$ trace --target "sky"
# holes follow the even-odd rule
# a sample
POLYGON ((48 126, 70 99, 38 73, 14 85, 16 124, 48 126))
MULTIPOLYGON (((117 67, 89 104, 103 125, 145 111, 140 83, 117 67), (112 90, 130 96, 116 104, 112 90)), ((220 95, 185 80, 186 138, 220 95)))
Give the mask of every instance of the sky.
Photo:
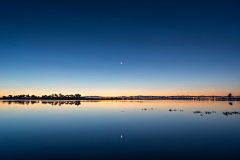
POLYGON ((0 96, 12 94, 33 94, 37 95, 57 93, 72 94, 112 96, 129 95, 156 95, 160 96, 181 95, 218 95, 227 96, 230 92, 235 96, 240 96, 240 0, 184 0, 154 1, 132 0, 81 0, 77 1, 69 0, 65 1, 61 0, 56 1, 48 0, 0 0, 0 96))

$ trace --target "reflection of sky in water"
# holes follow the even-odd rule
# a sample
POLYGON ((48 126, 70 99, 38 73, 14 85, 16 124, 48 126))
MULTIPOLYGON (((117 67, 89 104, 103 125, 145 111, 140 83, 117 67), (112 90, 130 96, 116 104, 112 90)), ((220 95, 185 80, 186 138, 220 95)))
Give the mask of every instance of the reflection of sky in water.
POLYGON ((75 158, 84 159, 89 158, 118 159, 135 158, 139 159, 158 158, 213 159, 238 159, 238 153, 240 149, 240 115, 225 116, 222 112, 226 111, 231 112, 235 111, 240 112, 240 102, 232 102, 232 106, 227 102, 203 102, 181 101, 100 101, 91 102, 81 101, 81 104, 77 105, 68 102, 61 105, 54 103, 42 103, 41 101, 37 103, 4 103, 0 101, 0 158, 6 159, 7 157, 16 159, 23 158, 35 159, 47 158, 66 159, 75 158), (200 115, 192 113, 195 111, 209 112, 216 111, 216 113, 200 115), (169 109, 176 110, 170 112, 169 109), (183 109, 183 112, 178 111, 183 109))

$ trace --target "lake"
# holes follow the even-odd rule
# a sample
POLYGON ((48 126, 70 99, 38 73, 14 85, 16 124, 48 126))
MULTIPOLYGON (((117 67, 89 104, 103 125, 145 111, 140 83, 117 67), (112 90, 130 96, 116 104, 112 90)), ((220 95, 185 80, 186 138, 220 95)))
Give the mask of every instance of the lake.
POLYGON ((0 159, 107 159, 217 159, 240 160, 240 102, 218 101, 147 101, 40 101, 7 101, 0 100, 0 159))

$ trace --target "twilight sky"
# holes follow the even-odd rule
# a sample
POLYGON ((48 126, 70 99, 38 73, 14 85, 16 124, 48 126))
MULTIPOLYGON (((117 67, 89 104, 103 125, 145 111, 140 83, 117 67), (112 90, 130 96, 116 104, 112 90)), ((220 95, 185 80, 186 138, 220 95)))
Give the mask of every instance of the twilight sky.
POLYGON ((69 0, 65 1, 59 0, 0 0, 0 96, 11 94, 34 94, 38 95, 56 93, 70 94, 77 93, 84 95, 215 95, 226 95, 231 92, 235 96, 240 96, 240 0, 185 0, 181 1, 177 0, 162 1, 124 0, 84 0, 75 1, 69 0))

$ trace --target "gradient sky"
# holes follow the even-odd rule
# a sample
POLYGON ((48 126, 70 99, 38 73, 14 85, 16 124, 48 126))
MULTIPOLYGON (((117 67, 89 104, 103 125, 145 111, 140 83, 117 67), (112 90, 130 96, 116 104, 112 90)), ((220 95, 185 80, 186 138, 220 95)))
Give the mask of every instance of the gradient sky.
POLYGON ((227 95, 231 92, 235 96, 240 95, 240 0, 196 0, 170 1, 117 0, 101 0, 69 1, 19 0, 0 0, 0 96, 11 94, 34 94, 38 95, 56 93, 70 94, 77 93, 84 95, 215 95, 227 95))

